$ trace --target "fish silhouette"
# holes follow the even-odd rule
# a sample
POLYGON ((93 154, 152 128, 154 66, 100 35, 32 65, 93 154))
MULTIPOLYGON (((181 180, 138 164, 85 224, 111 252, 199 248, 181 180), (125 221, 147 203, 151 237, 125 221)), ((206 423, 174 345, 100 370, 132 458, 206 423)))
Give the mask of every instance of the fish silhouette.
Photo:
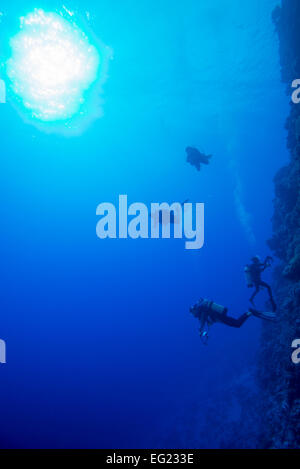
POLYGON ((196 168, 199 172, 201 169, 201 164, 209 165, 210 161, 211 157, 212 159, 212 155, 206 155, 195 148, 191 147, 187 147, 186 150, 187 155, 187 159, 186 161, 196 168))

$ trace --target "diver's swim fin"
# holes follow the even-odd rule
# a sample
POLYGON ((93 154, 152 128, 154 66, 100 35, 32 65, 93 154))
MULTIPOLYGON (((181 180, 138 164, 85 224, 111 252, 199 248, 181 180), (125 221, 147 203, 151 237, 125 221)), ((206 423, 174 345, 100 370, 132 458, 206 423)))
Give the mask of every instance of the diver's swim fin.
POLYGON ((259 311, 255 309, 251 308, 249 308, 249 310, 254 316, 259 318, 262 319, 269 321, 275 321, 277 318, 276 314, 272 312, 265 312, 259 311))

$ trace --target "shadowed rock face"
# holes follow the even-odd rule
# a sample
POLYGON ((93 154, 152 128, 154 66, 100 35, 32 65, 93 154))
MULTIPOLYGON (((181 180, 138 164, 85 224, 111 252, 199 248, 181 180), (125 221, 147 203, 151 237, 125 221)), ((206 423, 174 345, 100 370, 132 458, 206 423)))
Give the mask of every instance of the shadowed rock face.
MULTIPOLYGON (((261 388, 263 421, 262 426, 262 440, 259 446, 266 448, 300 448, 300 365, 293 364, 291 360, 292 349, 291 345, 293 340, 300 337, 300 176, 300 104, 291 103, 290 114, 286 122, 287 136, 287 144, 290 154, 290 163, 279 171, 275 177, 275 193, 273 223, 273 236, 267 243, 281 262, 275 274, 275 292, 279 308, 278 314, 280 319, 279 323, 270 328, 268 324, 263 326, 261 354, 258 367, 258 380, 261 388)), ((283 82, 287 84, 287 93, 290 97, 293 90, 291 86, 293 80, 300 78, 300 0, 282 0, 282 7, 277 7, 273 14, 273 19, 279 37, 281 70, 283 82)))

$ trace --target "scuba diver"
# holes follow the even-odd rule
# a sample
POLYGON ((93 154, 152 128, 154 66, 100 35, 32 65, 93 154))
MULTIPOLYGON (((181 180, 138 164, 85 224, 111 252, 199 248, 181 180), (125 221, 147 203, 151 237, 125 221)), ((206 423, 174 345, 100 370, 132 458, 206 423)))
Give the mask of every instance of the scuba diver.
POLYGON ((201 169, 201 164, 203 164, 208 165, 212 156, 213 155, 206 155, 195 148, 191 147, 187 147, 186 149, 187 157, 186 161, 191 164, 191 165, 196 167, 196 168, 199 172, 201 169))
POLYGON ((265 320, 272 321, 276 321, 276 316, 274 313, 257 311, 256 309, 251 308, 238 318, 234 318, 227 315, 228 309, 209 300, 201 298, 197 303, 190 308, 190 312, 198 319, 200 320, 200 327, 199 331, 202 342, 206 345, 208 340, 208 333, 211 326, 216 323, 221 323, 230 327, 240 328, 251 315, 265 320))
POLYGON ((252 288, 255 287, 255 290, 250 298, 250 302, 255 306, 254 300, 255 296, 259 293, 261 287, 267 289, 269 295, 270 303, 271 301, 273 311, 275 312, 277 308, 276 304, 274 300, 271 287, 265 282, 261 278, 261 273, 267 268, 271 266, 272 258, 273 257, 267 256, 264 262, 262 263, 259 256, 255 256, 251 259, 252 263, 250 265, 246 265, 244 270, 245 272, 247 284, 248 288, 252 288))

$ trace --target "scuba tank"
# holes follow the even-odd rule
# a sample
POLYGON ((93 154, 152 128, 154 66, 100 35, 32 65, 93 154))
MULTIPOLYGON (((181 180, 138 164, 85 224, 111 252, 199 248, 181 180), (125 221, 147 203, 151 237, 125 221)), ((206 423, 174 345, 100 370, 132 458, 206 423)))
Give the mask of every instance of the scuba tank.
POLYGON ((246 265, 244 269, 245 276, 247 287, 249 288, 253 287, 253 282, 251 270, 249 266, 250 265, 246 265))
POLYGON ((190 308, 190 312, 196 317, 199 318, 199 314, 200 312, 200 317, 202 312, 206 312, 208 313, 212 311, 220 315, 222 315, 227 314, 228 308, 225 307, 207 299, 205 299, 201 298, 195 305, 190 308))
POLYGON ((205 305, 209 311, 212 311, 218 314, 222 315, 226 315, 228 310, 228 308, 208 300, 203 300, 205 301, 205 305))

